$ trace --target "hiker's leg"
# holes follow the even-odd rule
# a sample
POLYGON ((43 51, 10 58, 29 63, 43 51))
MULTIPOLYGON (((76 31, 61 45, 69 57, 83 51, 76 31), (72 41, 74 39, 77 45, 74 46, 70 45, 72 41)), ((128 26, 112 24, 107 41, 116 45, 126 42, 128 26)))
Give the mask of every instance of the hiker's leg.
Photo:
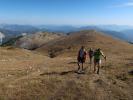
POLYGON ((94 73, 96 70, 96 64, 97 66, 95 59, 94 61, 94 73))
POLYGON ((101 66, 101 60, 99 60, 98 65, 97 75, 98 73, 99 75, 99 71, 101 66))
POLYGON ((90 69, 91 71, 92 63, 92 57, 90 57, 90 69))
POLYGON ((92 64, 92 57, 90 57, 90 64, 92 64))
POLYGON ((89 61, 90 59, 89 64, 93 63, 92 62, 92 58, 93 57, 89 56, 89 61))
POLYGON ((76 63, 78 64, 78 70, 80 70, 80 62, 76 63))
POLYGON ((98 66, 97 73, 98 75, 99 73, 99 69, 100 67, 98 63, 98 65, 97 68, 98 66))
POLYGON ((83 61, 82 63, 82 72, 83 70, 83 61))
POLYGON ((100 69, 101 67, 101 63, 102 63, 100 59, 99 64, 100 69))

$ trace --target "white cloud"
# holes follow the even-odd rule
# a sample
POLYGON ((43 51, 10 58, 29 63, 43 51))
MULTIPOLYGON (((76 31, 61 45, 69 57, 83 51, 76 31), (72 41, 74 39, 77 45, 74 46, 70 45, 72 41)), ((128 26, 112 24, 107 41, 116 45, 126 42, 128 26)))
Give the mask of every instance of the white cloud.
POLYGON ((125 3, 117 5, 111 6, 114 7, 133 7, 133 2, 128 2, 126 3, 125 3))

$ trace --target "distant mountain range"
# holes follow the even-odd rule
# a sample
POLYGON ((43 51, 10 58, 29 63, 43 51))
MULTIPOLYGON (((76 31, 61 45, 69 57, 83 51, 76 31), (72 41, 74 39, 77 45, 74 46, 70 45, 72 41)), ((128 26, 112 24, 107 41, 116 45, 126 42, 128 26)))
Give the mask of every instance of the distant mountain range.
POLYGON ((62 26, 50 25, 41 25, 43 26, 38 26, 40 30, 44 31, 45 30, 51 32, 60 32, 70 34, 72 32, 74 32, 84 30, 94 30, 105 33, 105 34, 110 35, 113 37, 123 40, 128 41, 133 41, 133 26, 119 25, 93 25, 85 26, 77 27, 66 25, 62 26))
POLYGON ((131 29, 122 31, 121 32, 126 34, 127 37, 128 35, 128 40, 132 42, 133 42, 133 29, 131 29))
POLYGON ((126 41, 131 42, 133 41, 133 26, 117 25, 93 25, 83 26, 79 26, 63 25, 38 25, 34 26, 30 25, 24 25, 10 24, 12 25, 6 24, 0 24, 0 32, 4 33, 6 36, 5 41, 12 37, 16 37, 21 35, 23 33, 29 34, 33 34, 39 32, 54 32, 66 34, 71 34, 73 32, 84 30, 94 30, 105 33, 105 34, 110 35, 113 37, 126 41))

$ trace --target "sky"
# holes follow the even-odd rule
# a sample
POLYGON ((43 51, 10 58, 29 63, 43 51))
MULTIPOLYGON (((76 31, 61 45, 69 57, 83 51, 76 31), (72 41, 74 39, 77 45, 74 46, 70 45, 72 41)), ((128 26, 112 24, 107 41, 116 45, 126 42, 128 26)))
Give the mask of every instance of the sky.
POLYGON ((28 24, 39 25, 43 24, 62 25, 99 25, 104 24, 104 25, 108 24, 127 25, 133 25, 133 0, 0 0, 0 23, 13 24, 28 24))

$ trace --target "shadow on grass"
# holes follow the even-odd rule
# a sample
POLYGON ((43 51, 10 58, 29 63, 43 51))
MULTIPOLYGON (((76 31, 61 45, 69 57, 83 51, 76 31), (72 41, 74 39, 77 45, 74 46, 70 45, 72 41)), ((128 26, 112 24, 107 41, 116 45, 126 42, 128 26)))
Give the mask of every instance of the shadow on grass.
POLYGON ((70 62, 67 64, 77 64, 77 62, 73 61, 74 62, 70 62))
POLYGON ((85 72, 88 68, 89 67, 87 67, 83 69, 84 72, 82 73, 77 72, 77 70, 73 70, 60 72, 48 72, 40 74, 41 76, 46 75, 64 75, 77 73, 78 74, 85 74, 85 72))
POLYGON ((74 73, 76 73, 76 70, 72 70, 68 71, 58 72, 48 72, 40 74, 41 76, 46 75, 64 75, 74 73))

